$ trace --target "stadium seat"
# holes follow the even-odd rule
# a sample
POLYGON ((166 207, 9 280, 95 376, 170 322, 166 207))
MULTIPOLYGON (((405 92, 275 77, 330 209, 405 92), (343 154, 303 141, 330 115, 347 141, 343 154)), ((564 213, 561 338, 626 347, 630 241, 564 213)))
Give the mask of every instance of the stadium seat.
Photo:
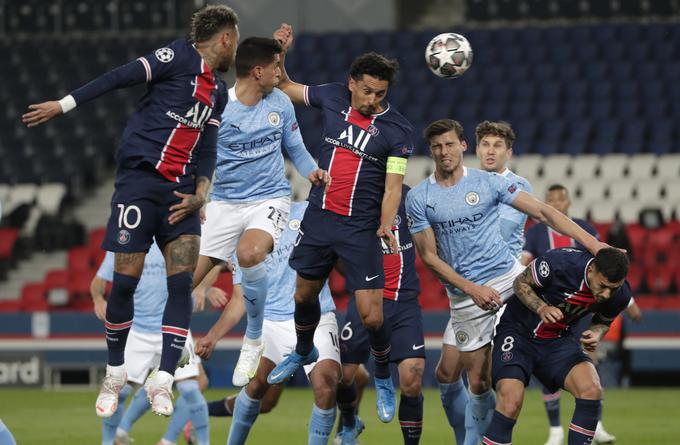
POLYGON ((633 198, 633 193, 635 185, 633 182, 626 179, 619 179, 611 181, 608 185, 608 194, 607 192, 608 199, 613 200, 618 202, 622 202, 633 198))
POLYGON ((52 270, 47 273, 44 284, 45 288, 47 291, 47 300, 50 306, 54 307, 65 306, 69 303, 69 275, 68 270, 52 270))
POLYGON ((27 312, 44 311, 48 311, 48 303, 45 297, 45 286, 41 283, 28 283, 23 286, 21 296, 21 310, 27 312))
POLYGON ((88 271, 94 267, 95 267, 92 260, 92 248, 89 246, 83 246, 81 247, 75 247, 70 249, 68 253, 68 269, 70 273, 81 271, 88 271))
POLYGON ((619 203, 617 213, 619 220, 626 224, 630 224, 639 221, 640 211, 645 208, 649 208, 649 203, 630 198, 625 200, 620 200, 614 201, 619 203))
POLYGON ((658 157, 657 164, 657 178, 664 179, 677 181, 680 177, 680 154, 666 154, 658 157))
POLYGON ((602 222, 607 222, 612 221, 616 219, 617 211, 619 204, 608 200, 603 201, 589 201, 590 205, 589 210, 589 215, 592 220, 597 223, 602 222))
POLYGON ((598 155, 589 154, 585 155, 581 155, 573 157, 571 168, 571 178, 578 181, 585 180, 590 180, 595 178, 599 166, 600 158, 598 155))
POLYGON ((585 179, 579 183, 576 193, 572 193, 572 201, 574 196, 576 196, 580 199, 590 203, 601 201, 605 198, 607 187, 607 183, 599 179, 594 178, 589 180, 585 179))
POLYGON ((558 182, 563 181, 571 167, 572 157, 567 155, 553 155, 545 159, 542 165, 542 175, 546 180, 550 180, 558 182))
POLYGON ((600 164, 599 175, 602 179, 609 180, 615 180, 624 177, 629 161, 629 156, 621 154, 611 154, 600 157, 600 164))
POLYGON ((640 181, 637 182, 635 187, 636 191, 636 199, 643 202, 656 203, 662 199, 662 192, 664 185, 661 181, 653 179, 652 179, 651 175, 645 178, 636 178, 640 181))

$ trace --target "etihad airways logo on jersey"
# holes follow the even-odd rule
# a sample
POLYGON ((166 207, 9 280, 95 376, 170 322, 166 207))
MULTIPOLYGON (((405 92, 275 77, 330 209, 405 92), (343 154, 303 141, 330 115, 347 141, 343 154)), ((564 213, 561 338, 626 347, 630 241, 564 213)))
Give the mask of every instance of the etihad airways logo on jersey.
POLYGON ((325 139, 326 142, 337 147, 341 147, 350 150, 355 154, 370 161, 377 162, 378 158, 364 152, 371 138, 371 134, 361 129, 359 129, 357 133, 355 126, 351 125, 343 131, 337 139, 326 136, 325 139))
POLYGON ((244 142, 237 142, 231 143, 227 145, 228 148, 234 150, 251 150, 269 146, 274 143, 280 141, 282 137, 282 133, 277 131, 266 136, 259 138, 244 142))
POLYGON ((483 213, 477 213, 470 216, 463 217, 441 222, 435 222, 432 224, 435 229, 444 230, 454 229, 456 233, 465 231, 470 230, 474 228, 473 224, 483 219, 484 215, 483 213))

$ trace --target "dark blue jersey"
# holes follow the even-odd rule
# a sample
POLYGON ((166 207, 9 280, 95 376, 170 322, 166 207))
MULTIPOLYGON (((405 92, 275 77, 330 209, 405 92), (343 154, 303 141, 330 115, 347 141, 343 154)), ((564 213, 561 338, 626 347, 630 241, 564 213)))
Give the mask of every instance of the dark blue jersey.
POLYGON ((389 104, 385 103, 383 112, 365 117, 351 107, 351 94, 346 84, 333 83, 317 86, 306 86, 304 90, 305 104, 323 109, 323 139, 319 153, 319 167, 328 171, 333 180, 329 187, 313 187, 308 200, 317 207, 329 210, 340 215, 350 216, 369 220, 365 223, 378 227, 380 216, 388 157, 408 158, 413 150, 412 134, 413 128, 407 120, 389 104))
POLYGON ((384 298, 392 300, 404 301, 417 299, 420 289, 419 281, 415 266, 416 254, 413 240, 408 227, 407 219, 405 209, 405 197, 410 189, 407 185, 403 185, 402 190, 402 198, 394 224, 392 228, 396 239, 399 246, 398 253, 391 253, 387 246, 383 242, 383 259, 385 278, 384 298))
POLYGON ((186 39, 179 39, 164 47, 107 73, 71 93, 76 104, 80 105, 114 89, 147 82, 147 92, 141 99, 137 109, 129 119, 124 132, 117 158, 120 167, 135 167, 144 162, 151 164, 169 181, 180 182, 180 178, 194 175, 212 177, 215 163, 216 136, 222 112, 227 102, 227 88, 217 75, 211 71, 192 43, 186 39))
MULTIPOLYGON (((532 257, 536 258, 542 255, 549 250, 554 249, 568 247, 574 247, 582 250, 586 250, 583 246, 568 236, 559 233, 543 223, 539 223, 532 226, 527 230, 525 238, 525 244, 523 250, 529 253, 532 257)), ((574 222, 590 234, 599 239, 599 235, 594 227, 584 220, 577 218, 572 218, 574 222)))
POLYGON ((538 315, 525 306, 516 295, 511 298, 502 317, 503 321, 508 321, 526 332, 529 337, 543 339, 559 338, 583 317, 590 313, 596 314, 594 318, 610 321, 626 308, 632 296, 632 292, 627 282, 607 300, 601 303, 597 303, 589 287, 587 276, 587 268, 594 259, 593 255, 588 252, 570 248, 563 248, 550 251, 532 261, 529 266, 534 280, 539 287, 536 292, 546 303, 559 308, 565 317, 557 323, 543 323, 538 315))

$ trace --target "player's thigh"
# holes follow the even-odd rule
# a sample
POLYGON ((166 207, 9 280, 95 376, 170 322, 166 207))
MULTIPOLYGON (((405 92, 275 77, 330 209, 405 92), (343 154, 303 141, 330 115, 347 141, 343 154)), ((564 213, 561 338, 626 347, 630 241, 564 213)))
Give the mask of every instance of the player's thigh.
POLYGON ((235 251, 238 240, 244 229, 244 224, 240 215, 241 205, 229 203, 222 201, 211 201, 206 206, 206 219, 201 228, 200 255, 216 259, 222 261, 229 261, 235 251))
POLYGON ((436 378, 439 383, 452 383, 460 379, 463 368, 463 364, 460 358, 460 352, 455 345, 445 343, 444 341, 439 361, 436 367, 436 378))
POLYGON ((349 288, 354 289, 355 293, 365 290, 381 290, 381 297, 385 283, 383 259, 383 250, 381 242, 374 229, 351 225, 340 226, 340 233, 334 246, 336 254, 342 259, 345 267, 345 276, 349 288))
POLYGON ((384 323, 383 310, 383 293, 382 289, 361 289, 354 292, 358 312, 364 326, 369 329, 377 329, 384 323))
POLYGON ((310 205, 307 209, 300 225, 294 247, 289 259, 289 265, 297 272, 299 277, 309 281, 315 281, 326 280, 337 260, 333 247, 333 242, 336 229, 333 217, 329 213, 310 205))
MULTIPOLYGON (((534 370, 534 374, 539 381, 552 393, 564 387, 567 377, 574 367, 584 362, 592 363, 591 359, 583 350, 578 340, 570 334, 567 334, 562 337, 542 343, 542 344, 536 348, 540 348, 541 361, 537 359, 534 370)), ((590 382, 585 385, 589 386, 590 382)))
POLYGON ((340 340, 341 362, 344 363, 357 365, 368 362, 369 357, 369 341, 368 334, 361 321, 357 308, 355 298, 351 298, 348 304, 344 323, 340 332, 340 340))
POLYGON ((602 389, 598 373, 593 363, 585 361, 577 364, 571 369, 564 381, 564 388, 577 398, 592 400, 600 400, 602 397, 602 389))
POLYGON ((169 244, 178 240, 183 239, 191 238, 195 240, 195 247, 192 244, 193 268, 198 257, 198 252, 200 245, 201 226, 199 209, 192 213, 188 214, 182 219, 171 224, 169 220, 171 213, 170 208, 175 205, 181 203, 181 198, 175 195, 175 192, 186 194, 191 194, 195 193, 195 184, 189 181, 178 184, 170 183, 165 180, 157 197, 159 217, 159 225, 154 236, 157 243, 161 251, 165 252, 169 244))
POLYGON ((491 362, 492 366, 491 372, 492 378, 492 383, 494 387, 503 379, 514 379, 522 382, 524 386, 528 385, 535 366, 536 360, 540 359, 535 348, 529 339, 513 328, 506 323, 500 322, 497 333, 494 339, 491 362))
POLYGON ((245 211, 244 218, 244 231, 238 243, 237 252, 240 264, 254 263, 261 262, 274 247, 281 237, 287 223, 290 210, 290 197, 286 196, 252 203, 245 211))
POLYGON ((183 272, 193 273, 197 263, 200 241, 200 236, 196 235, 184 234, 166 244, 163 251, 166 264, 167 275, 170 276, 183 272))
POLYGON ((313 342, 319 353, 319 357, 317 361, 304 367, 306 373, 309 375, 317 364, 323 361, 329 361, 337 363, 337 377, 339 380, 341 363, 340 352, 340 347, 337 320, 333 311, 322 314, 318 325, 315 331, 313 342))
POLYGON ((143 384, 149 372, 153 367, 162 347, 162 335, 140 332, 132 328, 128 335, 124 356, 128 381, 138 384, 143 384))
POLYGON ((189 363, 175 371, 175 381, 179 381, 187 379, 198 379, 200 375, 200 369, 201 359, 195 352, 195 343, 190 330, 185 343, 185 348, 189 350, 190 358, 189 363))
POLYGON ((135 196, 125 196, 121 194, 114 194, 111 203, 111 214, 107 223, 106 232, 102 245, 103 250, 124 254, 146 253, 153 242, 153 237, 159 225, 157 206, 153 201, 145 197, 135 196))
POLYGON ((425 344, 422 319, 422 311, 416 299, 403 301, 384 300, 383 307, 384 323, 388 323, 391 327, 391 335, 390 340, 391 344, 390 361, 397 363, 410 359, 425 359, 425 344))

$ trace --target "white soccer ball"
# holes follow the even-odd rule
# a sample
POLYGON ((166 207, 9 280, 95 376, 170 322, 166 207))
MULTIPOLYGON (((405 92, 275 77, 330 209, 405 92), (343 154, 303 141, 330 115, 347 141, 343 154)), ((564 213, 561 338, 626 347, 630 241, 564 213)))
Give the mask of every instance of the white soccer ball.
POLYGON ((473 51, 469 42, 464 36, 454 33, 444 33, 436 36, 429 42, 425 50, 425 58, 428 68, 436 75, 443 78, 451 79, 459 77, 471 66, 473 58, 473 51))

